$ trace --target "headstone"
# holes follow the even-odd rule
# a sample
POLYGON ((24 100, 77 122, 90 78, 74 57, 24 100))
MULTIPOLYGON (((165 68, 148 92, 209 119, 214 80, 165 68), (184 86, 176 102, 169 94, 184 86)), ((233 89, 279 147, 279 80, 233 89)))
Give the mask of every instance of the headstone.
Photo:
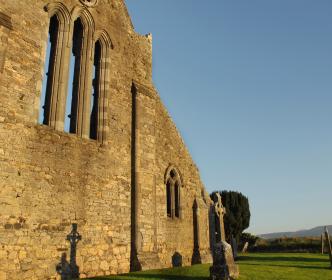
POLYGON ((232 236, 231 237, 231 244, 233 252, 233 256, 235 260, 238 258, 237 242, 235 238, 232 236))
POLYGON ((328 230, 327 226, 326 228, 325 226, 325 234, 327 245, 329 255, 330 259, 330 266, 332 270, 332 249, 329 235, 328 230))
POLYGON ((249 243, 247 242, 246 241, 242 250, 242 253, 246 253, 248 250, 249 243))
POLYGON ((215 245, 213 253, 213 264, 210 268, 210 280, 229 280, 238 279, 239 275, 239 269, 237 265, 235 264, 232 251, 232 247, 227 243, 224 241, 221 242, 215 245))
POLYGON ((173 267, 182 267, 182 259, 183 259, 181 254, 177 252, 176 251, 172 257, 172 263, 173 267))

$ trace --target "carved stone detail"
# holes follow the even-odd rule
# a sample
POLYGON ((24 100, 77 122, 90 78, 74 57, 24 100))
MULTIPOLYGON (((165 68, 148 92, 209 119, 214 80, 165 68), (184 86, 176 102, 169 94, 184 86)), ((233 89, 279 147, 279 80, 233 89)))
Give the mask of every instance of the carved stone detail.
POLYGON ((98 4, 98 0, 80 0, 80 2, 84 5, 88 7, 93 7, 97 5, 98 4))

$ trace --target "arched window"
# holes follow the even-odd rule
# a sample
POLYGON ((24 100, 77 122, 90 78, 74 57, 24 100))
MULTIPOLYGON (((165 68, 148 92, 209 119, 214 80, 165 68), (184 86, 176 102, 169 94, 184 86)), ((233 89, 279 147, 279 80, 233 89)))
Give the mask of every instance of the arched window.
POLYGON ((44 81, 39 122, 64 131, 88 138, 104 142, 107 136, 107 120, 108 96, 110 80, 110 72, 109 68, 110 62, 110 50, 114 47, 106 31, 95 31, 94 19, 89 10, 81 6, 75 6, 70 15, 65 5, 58 3, 51 3, 45 7, 49 13, 50 21, 46 65, 47 74, 44 81))
POLYGON ((181 193, 181 188, 182 184, 180 174, 174 167, 170 167, 167 171, 165 176, 166 188, 167 216, 171 218, 180 218, 181 216, 181 207, 180 203, 181 193))
POLYGON ((57 130, 63 130, 64 126, 65 101, 66 97, 67 87, 68 67, 65 66, 68 65, 68 50, 70 22, 70 14, 67 8, 62 3, 49 3, 45 8, 49 15, 50 21, 49 25, 45 64, 44 69, 43 87, 41 97, 39 116, 39 123, 47 125, 57 130))
POLYGON ((107 110, 108 105, 109 85, 110 51, 113 47, 111 40, 106 31, 102 31, 96 35, 97 39, 94 48, 94 59, 92 75, 92 83, 93 87, 90 104, 90 131, 89 135, 91 139, 97 140, 100 142, 104 142, 107 137, 107 117, 108 119, 107 110))

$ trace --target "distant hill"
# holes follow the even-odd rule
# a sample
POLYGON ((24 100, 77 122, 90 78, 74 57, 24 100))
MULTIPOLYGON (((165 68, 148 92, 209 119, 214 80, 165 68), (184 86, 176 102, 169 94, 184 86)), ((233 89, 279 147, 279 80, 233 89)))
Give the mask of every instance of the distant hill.
MULTIPOLYGON (((306 230, 301 230, 293 232, 284 232, 272 233, 257 235, 260 237, 266 239, 271 239, 285 237, 317 237, 321 236, 321 235, 324 230, 325 226, 321 226, 306 230)), ((332 234, 332 225, 329 225, 328 228, 330 235, 332 234)))

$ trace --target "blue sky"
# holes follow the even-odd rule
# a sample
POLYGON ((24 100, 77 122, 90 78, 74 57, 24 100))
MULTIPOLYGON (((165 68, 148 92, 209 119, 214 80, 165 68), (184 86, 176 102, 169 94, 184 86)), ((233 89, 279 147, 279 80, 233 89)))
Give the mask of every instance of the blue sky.
POLYGON ((227 189, 240 191, 250 198, 252 218, 249 231, 256 233, 301 229, 326 224, 332 224, 332 33, 332 0, 210 0, 206 1, 188 0, 126 0, 137 33, 153 33, 153 52, 154 82, 164 102, 181 133, 199 169, 208 191, 227 189))

